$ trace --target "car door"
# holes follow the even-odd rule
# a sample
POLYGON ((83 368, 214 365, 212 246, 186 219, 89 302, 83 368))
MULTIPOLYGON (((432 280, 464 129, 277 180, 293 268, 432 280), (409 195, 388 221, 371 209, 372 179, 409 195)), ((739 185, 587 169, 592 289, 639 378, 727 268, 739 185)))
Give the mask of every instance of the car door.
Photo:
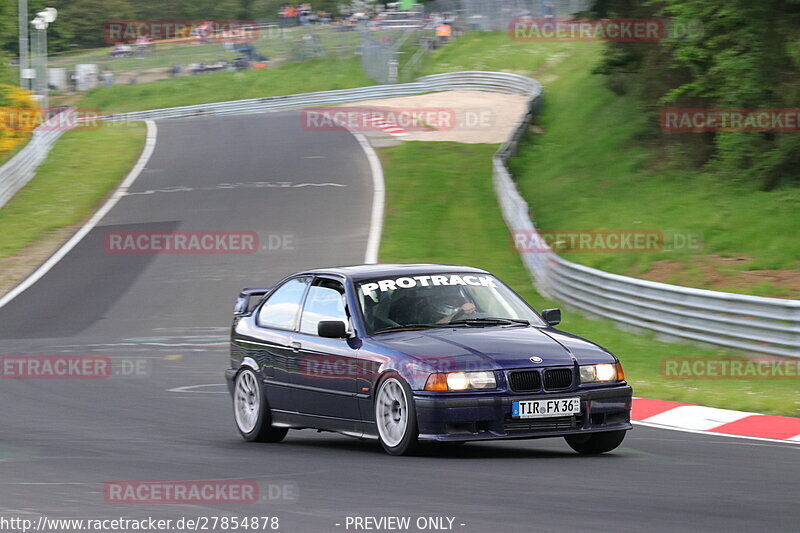
POLYGON ((292 389, 292 374, 297 371, 297 355, 291 345, 293 333, 297 326, 303 299, 312 280, 311 275, 290 279, 274 290, 272 294, 256 309, 255 326, 250 344, 261 351, 263 363, 262 372, 267 390, 267 397, 272 409, 293 412, 298 412, 295 396, 292 389))
POLYGON ((357 345, 350 339, 322 338, 317 333, 317 327, 320 321, 343 321, 351 329, 346 305, 343 281, 330 277, 316 277, 309 287, 302 310, 299 327, 292 340, 298 357, 299 372, 293 374, 297 404, 300 412, 319 417, 331 417, 353 420, 360 420, 359 406, 355 397, 358 372, 357 345))

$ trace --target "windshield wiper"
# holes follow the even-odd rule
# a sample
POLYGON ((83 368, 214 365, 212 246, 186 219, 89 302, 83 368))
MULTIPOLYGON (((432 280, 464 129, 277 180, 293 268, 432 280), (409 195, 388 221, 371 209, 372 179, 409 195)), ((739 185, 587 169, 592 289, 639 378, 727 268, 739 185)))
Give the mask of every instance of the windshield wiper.
POLYGON ((407 324, 395 326, 388 327, 376 330, 372 333, 374 334, 407 329, 434 328, 448 327, 450 324, 439 324, 437 323, 433 324, 427 323, 425 324, 407 324))
POLYGON ((513 324, 530 325, 530 321, 523 319, 492 317, 476 317, 474 318, 466 318, 453 321, 449 324, 486 325, 508 325, 513 324))
POLYGON ((530 321, 523 319, 492 317, 477 317, 473 318, 466 318, 444 323, 409 324, 387 327, 374 331, 373 334, 395 331, 400 331, 406 329, 417 329, 444 328, 475 325, 509 325, 513 324, 524 325, 530 325, 530 321))

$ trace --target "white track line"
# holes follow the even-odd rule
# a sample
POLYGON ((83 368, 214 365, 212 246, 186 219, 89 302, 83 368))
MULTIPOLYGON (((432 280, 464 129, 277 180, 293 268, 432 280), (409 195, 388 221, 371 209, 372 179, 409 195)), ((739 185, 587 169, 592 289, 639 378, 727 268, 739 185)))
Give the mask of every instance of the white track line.
POLYGON ((364 263, 369 264, 377 263, 378 259, 378 254, 382 232, 385 198, 385 187, 384 176, 379 159, 375 151, 364 135, 359 132, 348 129, 349 132, 357 139, 369 162, 372 175, 373 185, 373 199, 370 223, 370 227, 365 256, 364 263))
POLYGON ((48 272, 87 235, 127 192, 128 188, 132 185, 148 162, 155 148, 157 135, 157 128, 153 120, 146 120, 147 132, 145 146, 136 164, 121 184, 107 201, 78 232, 77 232, 43 264, 25 280, 0 299, 0 309, 39 280, 48 272))

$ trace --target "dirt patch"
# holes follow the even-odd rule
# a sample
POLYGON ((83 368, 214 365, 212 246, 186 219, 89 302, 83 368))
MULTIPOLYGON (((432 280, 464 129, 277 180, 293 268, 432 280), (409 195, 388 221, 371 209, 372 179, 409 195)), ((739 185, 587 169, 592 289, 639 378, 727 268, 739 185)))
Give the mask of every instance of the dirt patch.
POLYGON ((656 261, 646 273, 631 274, 635 277, 660 282, 707 289, 734 292, 745 292, 765 296, 792 299, 800 299, 800 271, 787 269, 779 270, 741 270, 753 259, 748 257, 724 257, 716 255, 693 257, 688 263, 676 261, 656 261))
POLYGON ((170 67, 158 67, 154 68, 119 72, 115 74, 115 84, 137 84, 146 83, 170 77, 170 67))
POLYGON ((528 97, 521 95, 511 95, 479 91, 465 91, 461 90, 435 93, 406 97, 372 100, 348 104, 343 107, 352 107, 373 106, 409 112, 417 110, 435 108, 444 112, 442 120, 426 124, 419 124, 412 129, 406 129, 408 134, 399 138, 403 140, 416 141, 447 141, 451 142, 497 144, 504 142, 510 135, 520 118, 527 111, 528 97))
POLYGON ((0 293, 1 297, 25 279, 63 245, 77 230, 78 226, 68 226, 49 232, 45 235, 38 237, 35 243, 10 256, 0 258, 0 293))

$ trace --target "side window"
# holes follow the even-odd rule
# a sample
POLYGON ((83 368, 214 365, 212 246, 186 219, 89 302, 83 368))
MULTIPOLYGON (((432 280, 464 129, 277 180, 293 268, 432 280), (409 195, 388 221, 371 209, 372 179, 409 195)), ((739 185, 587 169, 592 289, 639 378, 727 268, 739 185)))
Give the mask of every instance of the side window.
POLYGON ((337 281, 321 278, 317 278, 309 289, 304 307, 299 332, 308 334, 317 335, 317 328, 320 321, 338 320, 347 323, 348 319, 345 308, 345 297, 343 285, 337 281))
POLYGON ((290 330, 295 328, 302 298, 311 279, 309 276, 288 281, 273 293, 259 310, 257 321, 258 325, 265 327, 270 327, 290 330))

